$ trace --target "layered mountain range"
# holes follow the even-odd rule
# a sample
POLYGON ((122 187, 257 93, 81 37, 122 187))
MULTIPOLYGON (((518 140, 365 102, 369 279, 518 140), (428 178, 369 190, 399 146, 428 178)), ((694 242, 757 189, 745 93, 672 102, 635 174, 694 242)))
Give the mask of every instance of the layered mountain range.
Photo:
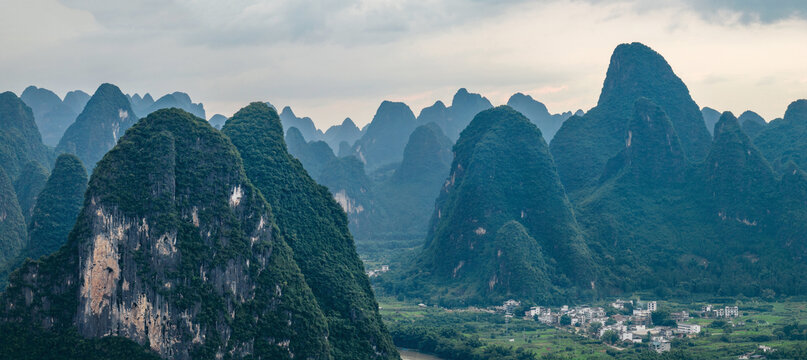
POLYGON ((413 292, 448 305, 488 303, 508 298, 540 297, 542 301, 556 301, 570 295, 563 289, 573 285, 588 286, 598 278, 591 255, 559 178, 547 145, 537 127, 521 114, 505 106, 480 112, 463 132, 454 148, 455 157, 451 166, 451 171, 437 199, 424 249, 403 280, 409 290, 416 284, 430 284, 413 292), (534 281, 537 288, 523 281, 534 281))
MULTIPOLYGON (((377 307, 346 228, 345 215, 324 188, 315 184, 286 152, 277 115, 260 106, 256 116, 254 106, 245 108, 229 121, 224 132, 233 136, 232 141, 204 120, 178 109, 157 110, 130 128, 94 168, 85 194, 81 188, 83 169, 76 156, 61 155, 35 206, 31 233, 38 233, 34 253, 48 253, 64 235, 65 222, 53 215, 69 217, 69 205, 78 193, 83 193, 83 203, 65 244, 40 260, 27 260, 12 275, 0 302, 0 325, 4 334, 3 357, 34 347, 44 357, 62 356, 83 357, 102 344, 105 352, 124 352, 133 357, 208 358, 227 356, 273 359, 308 358, 314 359, 397 358, 397 353, 378 317, 377 307), (294 183, 309 187, 311 192, 298 195, 297 201, 317 201, 315 214, 298 214, 302 204, 278 200, 279 186, 294 183), (264 134, 264 147, 245 147, 245 163, 236 145, 251 140, 253 134, 264 134), (63 354, 53 353, 50 344, 79 344, 63 354), (266 173, 260 155, 279 161, 266 173), (324 231, 331 231, 331 237, 322 237, 324 231), (332 256, 323 261, 320 255, 332 256)), ((14 195, 9 181, 0 181, 0 196, 14 195)), ((109 91, 114 99, 125 96, 110 89, 99 89, 94 98, 109 91)), ((22 214, 18 206, 10 209, 21 224, 22 214)), ((92 99, 85 110, 93 108, 92 99)))

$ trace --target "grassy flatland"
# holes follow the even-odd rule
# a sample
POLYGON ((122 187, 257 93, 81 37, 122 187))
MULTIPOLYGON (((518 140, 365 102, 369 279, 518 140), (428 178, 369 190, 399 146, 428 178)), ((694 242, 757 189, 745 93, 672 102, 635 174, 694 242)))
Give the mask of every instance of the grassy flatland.
MULTIPOLYGON (((617 344, 623 351, 594 338, 579 328, 556 328, 516 317, 510 318, 505 324, 505 315, 485 309, 472 308, 462 309, 448 309, 431 306, 423 307, 412 301, 404 301, 382 296, 379 300, 380 312, 397 345, 437 355, 446 359, 494 359, 557 359, 576 358, 597 359, 628 358, 647 359, 662 358, 648 352, 647 344, 617 344)), ((759 345, 766 345, 778 350, 779 355, 768 354, 769 358, 799 358, 807 348, 804 329, 785 335, 784 328, 795 323, 807 323, 807 299, 795 299, 773 302, 745 299, 736 303, 740 308, 740 316, 731 320, 694 317, 688 322, 702 325, 704 330, 700 336, 689 338, 673 339, 673 352, 665 355, 664 359, 726 359, 757 350, 759 345)), ((660 301, 660 308, 672 311, 690 311, 694 316, 707 301, 690 302, 660 301)), ((606 302, 591 305, 606 306, 606 302)))

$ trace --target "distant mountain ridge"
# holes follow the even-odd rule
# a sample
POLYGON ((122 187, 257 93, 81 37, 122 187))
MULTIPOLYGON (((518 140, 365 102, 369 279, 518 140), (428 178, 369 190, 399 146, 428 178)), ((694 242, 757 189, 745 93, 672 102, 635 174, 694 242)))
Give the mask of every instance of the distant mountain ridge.
POLYGON ((139 94, 127 95, 135 114, 138 118, 146 116, 152 112, 162 109, 171 108, 180 108, 200 118, 207 119, 203 103, 193 103, 190 97, 187 93, 177 91, 163 96, 155 101, 148 92, 142 98, 139 94))
POLYGON ((71 125, 89 100, 91 96, 79 90, 68 92, 63 100, 57 95, 51 91, 43 88, 38 88, 34 86, 29 86, 22 93, 20 97, 33 111, 37 125, 42 135, 42 141, 47 145, 52 146, 56 146, 67 128, 71 125))

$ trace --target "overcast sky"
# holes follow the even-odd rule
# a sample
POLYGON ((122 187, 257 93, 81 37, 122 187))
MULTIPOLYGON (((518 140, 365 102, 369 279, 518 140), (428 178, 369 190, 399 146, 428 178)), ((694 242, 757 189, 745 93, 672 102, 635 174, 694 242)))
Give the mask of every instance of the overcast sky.
POLYGON ((767 119, 781 117, 790 101, 807 97, 807 1, 789 0, 570 1, 466 0, 233 0, 225 1, 203 0, 0 0, 0 89, 19 93, 30 84, 55 90, 60 96, 77 88, 92 93, 101 82, 112 82, 128 93, 149 93, 156 96, 180 90, 204 104, 209 117, 218 112, 229 116, 250 101, 267 100, 278 106, 290 105, 298 116, 311 116, 321 129, 350 117, 360 126, 370 121, 382 99, 404 101, 417 113, 439 99, 449 104, 453 93, 461 86, 482 94, 496 104, 503 104, 514 92, 524 92, 547 104, 551 112, 590 108, 596 103, 612 49, 620 43, 640 41, 659 51, 688 86, 698 105, 736 112, 752 109, 767 119))

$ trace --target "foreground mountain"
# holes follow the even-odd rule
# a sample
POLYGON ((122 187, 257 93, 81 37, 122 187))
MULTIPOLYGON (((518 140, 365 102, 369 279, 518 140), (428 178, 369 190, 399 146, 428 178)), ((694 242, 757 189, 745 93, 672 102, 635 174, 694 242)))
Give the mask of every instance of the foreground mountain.
POLYGON ((385 101, 379 107, 374 117, 361 138, 357 140, 353 146, 353 152, 365 165, 370 173, 382 166, 400 162, 403 157, 403 152, 409 137, 416 126, 416 119, 410 108, 405 103, 385 101))
POLYGON ((557 164, 561 180, 568 191, 573 192, 595 184, 607 161, 623 148, 626 130, 636 99, 644 96, 656 103, 667 113, 680 140, 687 157, 694 161, 703 160, 709 149, 710 137, 700 110, 690 96, 687 87, 674 73, 663 57, 648 47, 639 43, 619 45, 613 53, 597 106, 581 117, 572 117, 565 122, 551 142, 551 150, 557 164))
POLYGON ((46 168, 51 168, 53 154, 43 143, 31 110, 24 102, 11 92, 0 93, 0 166, 12 181, 18 177, 28 162, 34 161, 46 168))
MULTIPOLYGON (((9 267, 14 265, 15 260, 19 255, 27 242, 27 235, 24 218, 16 197, 11 181, 4 171, 0 168, 0 274, 6 273, 9 269, 9 267)), ((0 279, 0 286, 4 285, 4 279, 0 279)))
POLYGON ((109 84, 102 84, 96 91, 74 123, 66 131, 55 150, 59 153, 69 153, 77 155, 88 170, 93 169, 98 161, 102 158, 105 153, 114 147, 118 140, 130 126, 134 124, 137 119, 127 98, 116 85, 109 84))
POLYGON ((87 171, 76 156, 69 154, 62 154, 57 159, 53 171, 47 179, 45 186, 37 198, 31 219, 28 223, 28 229, 29 241, 23 256, 35 259, 54 252, 60 248, 68 238, 69 233, 75 223, 84 198, 84 193, 87 187, 87 171))
POLYGON ((550 114, 548 110, 544 104, 532 98, 531 96, 520 93, 516 93, 509 98, 507 105, 520 112, 536 125, 541 131, 546 141, 550 142, 564 121, 573 115, 571 112, 565 112, 561 114, 550 114))
POLYGON ((20 175, 14 182, 14 190, 25 220, 26 224, 29 223, 32 214, 38 197, 40 193, 45 186, 49 175, 47 169, 37 162, 31 160, 24 167, 20 175))
POLYGON ((431 297, 443 304, 492 303, 511 298, 528 299, 539 291, 544 301, 559 301, 574 292, 572 284, 590 288, 594 286, 597 278, 594 264, 555 169, 554 163, 539 129, 524 116, 508 107, 504 106, 480 112, 462 133, 454 149, 455 155, 450 174, 437 200, 424 250, 410 272, 406 287, 426 283, 427 292, 418 292, 422 297, 431 297), (530 289, 535 282, 542 284, 543 288, 530 289), (514 244, 504 244, 512 234, 514 244), (524 226, 522 232, 512 221, 524 226), (526 278, 520 278, 517 274, 531 274, 526 278), (544 267, 543 261, 552 265, 544 267))
POLYGON ((294 252, 294 256, 328 321, 328 337, 334 359, 391 359, 398 358, 397 352, 381 320, 376 303, 361 261, 355 251, 353 240, 348 229, 345 214, 324 186, 318 185, 286 150, 281 122, 276 112, 265 104, 256 102, 242 109, 226 122, 222 132, 228 136, 241 153, 247 176, 265 196, 272 208, 282 235, 288 240, 294 252))
POLYGON ((465 88, 461 88, 455 93, 450 107, 446 107, 442 101, 438 101, 432 106, 423 109, 417 119, 419 124, 423 125, 432 122, 436 123, 443 131, 447 137, 455 142, 459 136, 461 131, 467 126, 478 112, 491 108, 492 105, 488 99, 478 94, 468 92, 465 88))
POLYGON ((777 171, 783 171, 789 162, 793 162, 800 169, 807 169, 807 100, 802 99, 794 102, 789 105, 783 118, 772 121, 767 125, 765 130, 754 139, 755 144, 777 171))
POLYGON ((716 125, 710 152, 703 163, 688 163, 672 122, 661 107, 646 99, 640 99, 635 104, 633 117, 624 136, 623 150, 609 161, 597 187, 579 201, 577 215, 592 240, 591 245, 607 273, 603 277, 603 292, 616 294, 641 290, 655 290, 661 297, 673 293, 683 296, 694 293, 758 296, 764 291, 782 294, 797 294, 807 290, 807 283, 796 274, 804 272, 805 240, 793 234, 801 230, 805 215, 800 197, 806 187, 801 172, 794 168, 791 178, 778 180, 768 163, 742 130, 738 121, 731 113, 724 113, 716 125))
POLYGON ((8 289, 2 296, 0 315, 5 336, 0 351, 12 351, 2 357, 14 357, 14 350, 24 348, 18 341, 28 341, 34 349, 41 338, 55 337, 78 344, 109 336, 128 339, 166 358, 252 357, 257 359, 330 358, 327 322, 296 264, 267 203, 245 175, 240 156, 230 141, 204 121, 178 109, 156 111, 136 124, 98 164, 90 180, 82 210, 66 244, 54 254, 37 261, 28 261, 10 277, 8 289), (40 334, 23 338, 21 334, 40 334))

